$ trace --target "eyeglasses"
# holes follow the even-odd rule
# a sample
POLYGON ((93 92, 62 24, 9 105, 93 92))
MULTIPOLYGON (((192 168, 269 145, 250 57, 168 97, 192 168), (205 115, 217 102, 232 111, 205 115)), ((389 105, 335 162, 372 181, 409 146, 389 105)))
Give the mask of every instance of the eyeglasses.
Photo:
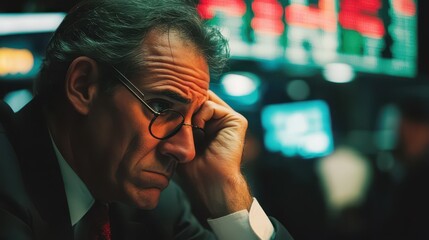
POLYGON ((118 80, 143 104, 146 108, 152 112, 154 116, 151 121, 149 125, 149 131, 151 135, 155 138, 160 140, 164 140, 169 138, 173 136, 179 132, 183 126, 188 126, 193 128, 194 142, 197 143, 203 139, 205 134, 204 129, 195 125, 183 122, 185 119, 183 114, 175 110, 171 109, 165 109, 158 111, 156 110, 143 100, 144 98, 144 94, 126 77, 115 67, 113 65, 112 67, 118 75, 118 80))

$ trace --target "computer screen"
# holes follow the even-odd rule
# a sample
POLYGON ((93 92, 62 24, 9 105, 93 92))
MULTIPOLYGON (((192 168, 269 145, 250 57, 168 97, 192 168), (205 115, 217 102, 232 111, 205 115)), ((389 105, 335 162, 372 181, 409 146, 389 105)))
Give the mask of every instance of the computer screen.
POLYGON ((374 74, 382 74, 405 77, 415 77, 417 70, 417 0, 246 0, 200 0, 198 4, 199 13, 208 23, 219 27, 223 33, 229 40, 232 56, 236 58, 278 60, 288 66, 304 66, 317 69, 331 63, 345 63, 350 65, 355 71, 374 74))
POLYGON ((278 152, 287 157, 291 157, 312 158, 325 156, 329 154, 333 151, 334 147, 329 108, 326 102, 321 100, 312 100, 306 101, 289 103, 275 104, 268 105, 263 108, 261 113, 262 125, 264 129, 264 143, 267 150, 273 152, 278 152))

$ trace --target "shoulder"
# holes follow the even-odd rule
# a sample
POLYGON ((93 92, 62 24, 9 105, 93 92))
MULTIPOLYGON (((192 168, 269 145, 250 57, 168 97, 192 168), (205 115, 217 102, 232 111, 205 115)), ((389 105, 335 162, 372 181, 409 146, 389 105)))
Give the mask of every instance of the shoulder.
POLYGON ((4 102, 5 101, 0 100, 0 132, 5 134, 7 132, 12 128, 13 122, 14 114, 12 110, 9 105, 4 102))
POLYGON ((0 151, 1 155, 0 164, 0 185, 1 189, 8 187, 9 188, 13 188, 9 185, 12 179, 16 180, 19 170, 16 153, 11 141, 11 136, 14 129, 12 128, 13 122, 12 120, 13 116, 13 112, 8 112, 12 110, 4 102, 0 101, 0 151))
POLYGON ((12 110, 4 102, 0 101, 0 173, 0 238, 2 238, 4 233, 10 236, 27 236, 30 231, 28 225, 30 221, 30 216, 28 216, 27 206, 31 205, 25 189, 15 150, 12 145, 11 140, 11 135, 13 122, 12 120, 14 116, 12 110))

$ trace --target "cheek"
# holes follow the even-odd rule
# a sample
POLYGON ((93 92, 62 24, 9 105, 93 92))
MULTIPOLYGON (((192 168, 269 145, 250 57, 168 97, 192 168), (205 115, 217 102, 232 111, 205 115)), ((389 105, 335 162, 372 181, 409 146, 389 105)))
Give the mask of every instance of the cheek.
POLYGON ((142 135, 147 131, 149 122, 150 122, 143 113, 140 104, 125 97, 120 94, 113 96, 112 107, 106 111, 104 116, 100 123, 101 127, 99 133, 100 142, 105 142, 106 148, 111 149, 118 149, 122 156, 123 155, 127 154, 127 151, 134 151, 141 142, 142 135))
POLYGON ((119 168, 129 168, 133 163, 125 159, 135 159, 132 155, 140 151, 141 146, 143 146, 143 141, 145 133, 144 129, 147 129, 148 120, 144 118, 141 109, 137 104, 126 102, 124 97, 114 97, 110 96, 110 98, 106 98, 101 101, 93 108, 93 112, 88 117, 88 126, 83 131, 86 137, 81 138, 88 142, 89 150, 91 153, 91 157, 99 168, 99 171, 102 171, 111 178, 109 181, 116 181, 115 176, 118 171, 124 171, 119 168))
POLYGON ((124 151, 126 146, 132 137, 133 132, 126 120, 127 116, 122 114, 121 112, 111 108, 104 111, 100 111, 97 115, 96 119, 93 120, 89 131, 91 132, 88 137, 94 138, 89 140, 94 143, 95 156, 102 156, 108 159, 119 156, 117 155, 124 151))
MULTIPOLYGON (((150 181, 141 174, 144 169, 150 169, 154 164, 154 155, 155 148, 150 140, 143 141, 133 140, 122 160, 120 162, 117 169, 112 169, 116 172, 113 173, 115 185, 117 186, 117 191, 120 195, 118 199, 142 209, 150 209, 155 208, 159 200, 160 190, 146 187, 150 181)), ((146 138, 137 138, 140 139, 148 139, 146 138)))
MULTIPOLYGON (((140 173, 141 169, 146 168, 153 163, 150 159, 154 159, 156 148, 158 141, 151 136, 148 129, 151 116, 147 116, 143 110, 141 104, 135 100, 127 98, 128 95, 118 94, 106 102, 104 106, 99 108, 97 113, 92 122, 92 126, 88 129, 93 139, 88 140, 96 144, 93 149, 98 166, 103 165, 97 171, 102 172, 107 178, 105 184, 111 186, 110 194, 116 195, 116 198, 136 202, 137 199, 141 199, 147 196, 134 182, 140 173)), ((149 206, 151 201, 140 201, 144 202, 148 202, 149 206)), ((155 198, 149 197, 153 200, 155 198)))
POLYGON ((151 140, 151 136, 146 132, 141 132, 136 134, 126 147, 124 152, 122 153, 120 162, 115 163, 117 167, 116 171, 117 179, 123 182, 133 182, 133 179, 138 179, 142 170, 146 169, 155 163, 151 160, 155 160, 155 154, 157 143, 155 140, 151 140))

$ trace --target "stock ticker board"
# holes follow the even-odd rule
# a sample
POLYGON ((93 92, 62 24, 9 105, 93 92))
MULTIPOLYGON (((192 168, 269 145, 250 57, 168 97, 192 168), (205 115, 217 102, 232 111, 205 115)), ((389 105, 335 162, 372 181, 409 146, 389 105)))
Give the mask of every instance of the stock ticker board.
POLYGON ((197 5, 199 13, 210 24, 216 25, 229 40, 232 57, 236 58, 276 60, 294 66, 322 67, 330 63, 347 63, 357 71, 368 73, 407 77, 412 77, 416 76, 417 60, 417 0, 252 0, 200 0, 197 5))

